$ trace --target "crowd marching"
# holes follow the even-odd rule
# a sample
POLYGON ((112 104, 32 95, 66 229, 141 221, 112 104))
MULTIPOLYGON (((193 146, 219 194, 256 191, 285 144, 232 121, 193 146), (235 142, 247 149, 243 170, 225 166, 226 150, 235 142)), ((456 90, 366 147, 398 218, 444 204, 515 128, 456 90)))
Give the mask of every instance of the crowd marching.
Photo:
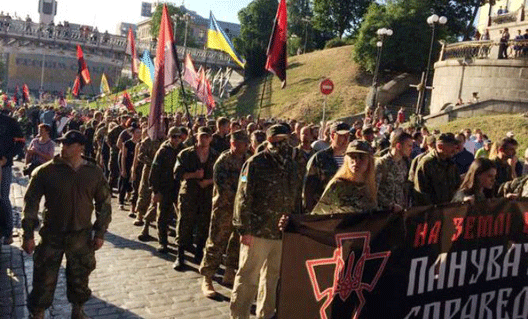
POLYGON ((39 226, 38 212, 40 197, 46 196, 45 212, 42 216, 41 242, 36 250, 34 282, 28 305, 34 317, 38 319, 51 304, 58 268, 65 250, 68 260, 68 298, 74 305, 74 312, 82 318, 82 304, 89 299, 88 276, 95 267, 93 252, 84 251, 88 233, 92 232, 95 250, 101 247, 110 219, 110 198, 115 197, 121 209, 116 214, 128 214, 138 228, 138 241, 157 240, 161 254, 169 253, 169 238, 175 235, 176 259, 173 268, 179 272, 186 267, 185 251, 192 253, 203 277, 202 292, 207 297, 214 298, 216 294, 212 279, 222 263, 225 267, 222 284, 232 285, 231 318, 248 318, 252 303, 257 295, 257 318, 271 318, 275 312, 275 296, 281 261, 281 235, 290 214, 324 214, 387 211, 399 213, 413 206, 469 201, 473 202, 494 197, 514 198, 528 196, 528 169, 516 157, 517 143, 512 132, 493 142, 479 129, 450 133, 403 125, 405 116, 402 109, 394 119, 380 106, 352 125, 337 121, 322 127, 296 120, 258 119, 248 117, 209 119, 197 116, 190 124, 183 114, 163 115, 165 137, 154 140, 149 137, 148 118, 137 114, 93 111, 85 109, 75 111, 50 107, 5 111, 0 117, 0 133, 2 232, 4 244, 12 243, 13 220, 9 197, 13 160, 17 156, 26 163, 25 174, 32 174, 25 198, 24 216, 22 221, 24 248, 28 253, 34 250, 33 233, 39 226), (85 181, 87 192, 77 188, 75 180, 85 181), (60 155, 55 155, 55 141, 62 143, 60 155), (95 201, 96 223, 89 223, 95 201), (80 205, 70 208, 68 196, 80 205), (151 236, 155 222, 158 236, 151 236))

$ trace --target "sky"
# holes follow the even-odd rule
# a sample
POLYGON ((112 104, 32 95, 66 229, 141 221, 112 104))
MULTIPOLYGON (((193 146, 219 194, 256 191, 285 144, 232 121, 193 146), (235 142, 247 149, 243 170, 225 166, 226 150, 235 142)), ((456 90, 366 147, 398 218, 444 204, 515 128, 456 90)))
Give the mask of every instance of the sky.
MULTIPOLYGON (((54 21, 56 25, 59 22, 66 21, 73 23, 91 25, 97 26, 99 31, 103 32, 107 30, 111 33, 115 33, 117 25, 121 22, 137 23, 145 18, 140 16, 142 2, 152 2, 148 0, 89 0, 85 1, 73 0, 58 0, 57 9, 57 14, 54 21)), ((211 9, 217 20, 236 23, 239 23, 238 16, 239 10, 247 6, 252 0, 179 0, 170 2, 179 6, 183 3, 188 10, 195 11, 204 18, 209 18, 209 12, 211 9)), ((24 20, 28 13, 33 22, 39 22, 38 6, 39 0, 0 0, 0 8, 4 13, 9 12, 12 17, 15 13, 24 20)))

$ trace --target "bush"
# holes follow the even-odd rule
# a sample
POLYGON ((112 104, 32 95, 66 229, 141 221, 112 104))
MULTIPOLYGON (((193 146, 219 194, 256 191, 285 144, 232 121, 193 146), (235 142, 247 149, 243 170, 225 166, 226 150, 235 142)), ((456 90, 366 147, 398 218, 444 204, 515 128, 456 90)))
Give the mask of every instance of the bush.
POLYGON ((347 45, 346 41, 340 38, 335 38, 326 42, 325 46, 325 50, 326 49, 338 47, 344 46, 347 45))

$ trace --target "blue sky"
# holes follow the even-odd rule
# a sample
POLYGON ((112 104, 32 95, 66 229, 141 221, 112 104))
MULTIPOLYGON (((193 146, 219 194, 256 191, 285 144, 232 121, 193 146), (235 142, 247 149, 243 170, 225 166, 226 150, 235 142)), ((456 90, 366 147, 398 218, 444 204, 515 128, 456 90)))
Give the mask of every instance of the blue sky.
MULTIPOLYGON (((74 23, 92 25, 96 25, 101 32, 107 30, 111 33, 115 33, 116 27, 119 22, 123 22, 136 23, 142 20, 140 14, 142 2, 151 2, 147 0, 87 0, 83 1, 75 0, 58 0, 57 15, 54 22, 67 21, 74 23)), ((206 18, 209 18, 209 11, 212 10, 217 20, 238 23, 238 11, 249 4, 252 0, 182 0, 170 2, 179 6, 183 3, 186 8, 196 12, 206 18)), ((29 14, 33 21, 38 22, 39 18, 38 11, 38 0, 1 0, 0 11, 9 12, 12 17, 15 13, 24 19, 29 14)))

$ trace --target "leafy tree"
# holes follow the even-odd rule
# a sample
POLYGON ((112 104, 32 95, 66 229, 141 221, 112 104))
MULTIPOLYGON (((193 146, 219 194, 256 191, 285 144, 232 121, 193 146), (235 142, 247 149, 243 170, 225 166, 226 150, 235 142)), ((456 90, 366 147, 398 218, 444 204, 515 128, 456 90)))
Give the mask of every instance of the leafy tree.
MULTIPOLYGON (((185 20, 181 17, 186 13, 179 7, 173 5, 169 3, 166 3, 169 15, 171 16, 172 22, 176 25, 176 29, 174 31, 177 45, 183 45, 185 38, 185 20)), ((152 16, 151 21, 151 36, 156 39, 159 34, 159 27, 160 27, 163 8, 162 3, 156 7, 155 11, 152 16)), ((187 47, 201 48, 203 45, 198 42, 192 35, 190 32, 187 32, 187 47)), ((174 24, 173 27, 174 30, 174 24)))
POLYGON ((350 31, 355 32, 360 26, 363 17, 373 0, 313 0, 313 6, 315 27, 324 32, 332 33, 341 38, 345 33, 350 31))
POLYGON ((129 77, 124 76, 120 76, 122 77, 119 77, 116 84, 112 89, 112 93, 116 93, 124 90, 128 87, 129 88, 135 85, 136 82, 137 81, 129 77))
POLYGON ((266 52, 273 26, 274 20, 278 5, 277 0, 254 0, 246 7, 239 11, 238 15, 241 23, 240 36, 234 39, 234 44, 238 52, 246 58, 246 75, 251 78, 260 76, 264 74, 264 70, 266 59, 266 52))

